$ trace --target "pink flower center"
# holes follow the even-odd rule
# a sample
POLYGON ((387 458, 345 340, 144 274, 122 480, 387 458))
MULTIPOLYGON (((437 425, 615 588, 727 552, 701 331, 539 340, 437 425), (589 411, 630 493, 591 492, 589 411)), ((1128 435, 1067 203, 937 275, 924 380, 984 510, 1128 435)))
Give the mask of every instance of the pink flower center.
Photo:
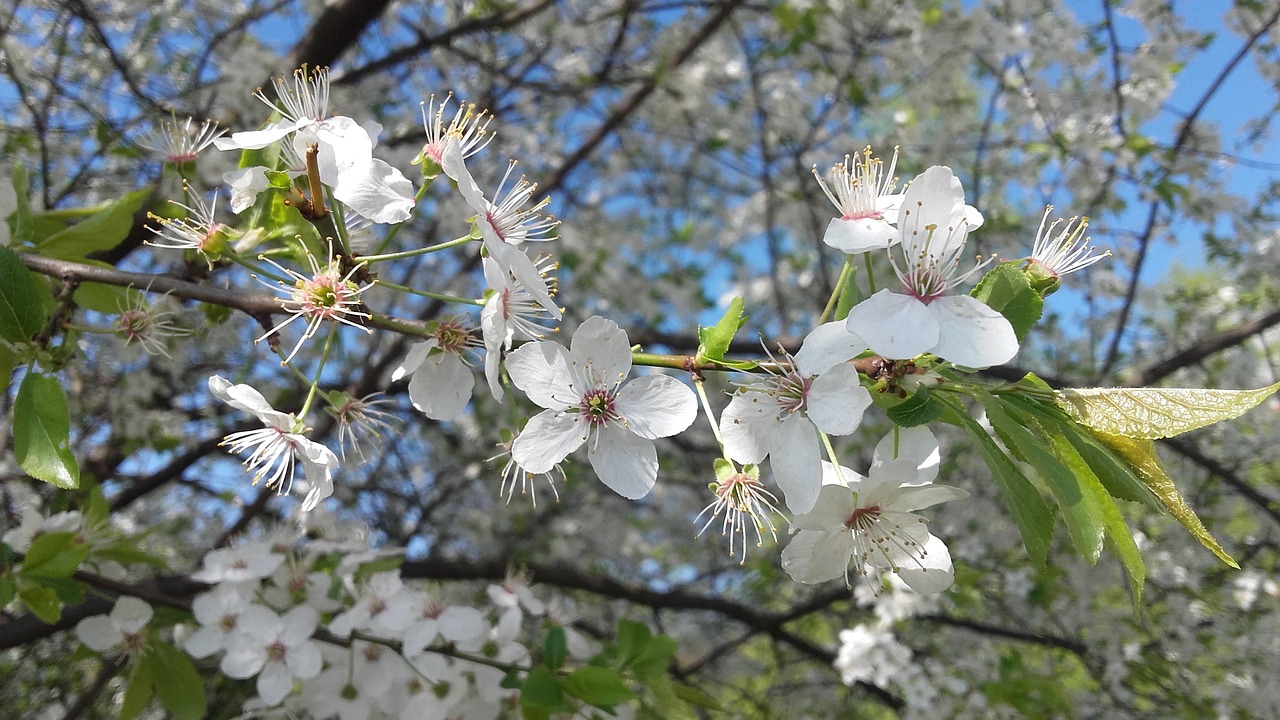
POLYGON ((579 410, 582 416, 593 426, 602 427, 613 421, 618 420, 619 416, 616 410, 616 398, 610 390, 602 388, 594 388, 584 394, 580 402, 579 410))
POLYGON ((287 653, 287 648, 282 641, 277 640, 266 646, 266 653, 269 660, 279 662, 284 661, 287 653))
POLYGON ((872 209, 858 210, 850 214, 843 215, 841 219, 847 221, 869 219, 883 219, 883 213, 873 208, 872 209))
POLYGON ((786 415, 805 410, 807 403, 807 395, 812 383, 812 378, 801 375, 794 370, 784 375, 778 377, 776 399, 779 409, 779 416, 786 415))
POLYGON ((857 508, 844 523, 844 528, 848 530, 852 530, 865 527, 873 524, 880 518, 883 510, 877 505, 864 508, 857 508))

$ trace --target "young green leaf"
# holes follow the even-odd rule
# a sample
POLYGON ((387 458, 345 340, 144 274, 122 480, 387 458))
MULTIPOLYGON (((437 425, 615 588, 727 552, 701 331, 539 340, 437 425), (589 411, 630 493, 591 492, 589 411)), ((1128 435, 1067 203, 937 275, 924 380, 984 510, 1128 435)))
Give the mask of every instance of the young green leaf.
POLYGON ((1028 429, 1028 425, 1035 426, 1028 418, 1013 415, 1005 404, 992 395, 983 398, 993 428, 1016 457, 1031 465, 1046 483, 1062 511, 1069 533, 1076 548, 1089 563, 1096 563, 1102 549, 1104 534, 1102 513, 1093 494, 1085 491, 1076 475, 1047 447, 1045 439, 1028 429))
POLYGON ((1239 569, 1239 565, 1215 540, 1177 489, 1171 478, 1165 472, 1156 455, 1154 443, 1151 439, 1137 439, 1095 431, 1094 435, 1132 467, 1145 484, 1177 520, 1203 545, 1229 566, 1239 569))
POLYGON ((727 352, 734 337, 747 318, 743 313, 744 301, 742 297, 735 297, 718 322, 712 327, 699 327, 699 339, 700 343, 696 359, 700 362, 710 360, 722 360, 727 352))
POLYGON ((25 376, 20 386, 13 410, 14 453, 20 467, 32 477, 51 483, 63 489, 75 489, 79 483, 79 468, 69 446, 70 419, 65 395, 56 378, 32 372, 25 376))
POLYGON ((0 246, 0 338, 13 343, 26 343, 44 326, 47 315, 40 301, 40 296, 36 285, 38 280, 17 255, 6 247, 0 246))
POLYGON ((610 706, 636 698, 635 692, 628 688, 617 671, 610 668, 594 666, 587 666, 576 669, 561 681, 565 692, 572 696, 597 707, 610 706))
POLYGON ((973 289, 971 295, 1002 314, 1011 324, 1019 340, 1022 340, 1030 329, 1040 318, 1043 312, 1043 298, 1032 286, 1024 271, 1019 266, 1019 261, 1011 261, 997 265, 991 269, 973 289))
POLYGON ((916 393, 897 404, 887 409, 886 413, 891 421, 901 427, 908 428, 923 425, 938 419, 944 413, 944 406, 932 397, 927 387, 921 386, 916 393))
POLYGON ((40 241, 36 246, 36 252, 47 257, 70 260, 83 260, 89 253, 114 247, 124 240, 133 226, 134 215, 138 212, 151 193, 148 188, 126 194, 117 200, 102 207, 85 219, 40 241))
POLYGON ((564 663, 567 653, 567 643, 565 631, 559 627, 553 627, 548 630, 543 647, 543 664, 552 669, 559 669, 564 663))
POLYGON ((37 581, 29 580, 19 577, 17 581, 17 595, 20 601, 27 607, 29 611, 46 624, 56 623, 60 619, 62 604, 55 590, 37 581))
POLYGON ((563 692, 553 671, 542 665, 532 667, 521 686, 520 693, 520 703, 522 707, 554 708, 560 706, 564 701, 563 692))
POLYGON ((42 533, 35 538, 22 563, 20 572, 23 577, 38 579, 65 578, 73 574, 89 554, 89 548, 86 543, 78 539, 76 533, 63 532, 59 533, 42 533))
POLYGON ((152 675, 154 662, 149 655, 144 653, 138 657, 132 665, 119 711, 119 720, 131 720, 139 716, 149 705, 153 697, 154 680, 152 675))
POLYGON ((1058 405, 1070 416, 1081 424, 1103 433, 1137 439, 1154 439, 1170 437, 1236 417, 1251 409, 1280 389, 1280 382, 1263 388, 1240 391, 1216 389, 1181 388, 1095 388, 1058 391, 1058 405))
POLYGON ((187 654, 165 643, 155 643, 150 649, 156 661, 152 669, 154 688, 161 703, 172 715, 180 720, 199 720, 205 717, 207 703, 203 682, 192 661, 187 654))

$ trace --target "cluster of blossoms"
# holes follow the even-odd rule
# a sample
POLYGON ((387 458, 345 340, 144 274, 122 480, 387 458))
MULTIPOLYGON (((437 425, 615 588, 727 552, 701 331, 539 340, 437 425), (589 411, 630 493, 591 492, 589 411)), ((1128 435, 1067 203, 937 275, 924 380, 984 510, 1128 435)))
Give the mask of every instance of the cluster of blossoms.
MULTIPOLYGON (((724 451, 703 530, 723 514, 721 529, 745 549, 749 525, 759 542, 776 532, 777 497, 759 479, 765 460, 793 521, 782 565, 799 582, 820 582, 852 573, 869 574, 884 586, 887 571, 920 593, 939 593, 951 584, 952 570, 948 551, 914 511, 965 495, 964 491, 931 484, 938 462, 937 442, 925 427, 894 432, 879 444, 866 478, 837 462, 829 437, 854 434, 874 399, 855 361, 875 356, 888 363, 928 357, 927 368, 983 368, 1009 361, 1018 351, 1018 336, 1006 317, 977 298, 955 292, 995 258, 964 263, 968 234, 983 225, 983 215, 965 202, 963 186, 948 167, 930 167, 897 192, 896 151, 887 168, 868 149, 817 180, 838 211, 824 234, 825 243, 851 256, 874 251, 888 253, 897 287, 875 289, 838 321, 823 323, 808 334, 798 352, 771 358, 739 385, 717 422, 707 406, 724 451)), ((542 410, 509 437, 502 492, 565 476, 561 463, 582 445, 599 479, 624 498, 641 499, 653 489, 659 468, 654 440, 686 431, 699 414, 698 398, 684 383, 655 373, 629 381, 633 355, 624 330, 598 315, 581 322, 568 347, 543 339, 564 314, 556 302, 555 263, 527 248, 553 239, 558 221, 543 213, 549 201, 510 164, 491 195, 482 190, 468 165, 492 140, 489 114, 463 102, 449 115, 450 97, 437 105, 434 99, 422 108, 426 141, 416 161, 427 183, 445 174, 472 212, 470 233, 445 246, 478 242, 486 285, 478 325, 463 315, 433 322, 392 373, 391 382, 407 380, 411 404, 432 420, 456 420, 466 412, 474 388, 473 355, 483 354, 484 375, 494 399, 504 400, 504 376, 542 410)), ((339 237, 322 258, 306 249, 309 273, 271 262, 287 318, 258 339, 274 339, 295 319, 307 326, 283 362, 291 363, 305 341, 343 324, 367 332, 376 315, 361 298, 376 282, 366 270, 372 262, 435 251, 435 247, 380 256, 354 253, 379 246, 372 227, 409 220, 421 195, 403 175, 372 155, 380 127, 329 112, 328 73, 303 70, 275 84, 275 100, 258 96, 283 118, 261 130, 202 140, 225 150, 277 148, 293 193, 288 200, 314 221, 331 217, 339 237)), ((298 462, 306 475, 306 511, 331 494, 339 458, 325 446, 307 437, 306 419, 327 353, 327 342, 307 401, 297 415, 275 411, 254 388, 211 377, 210 389, 218 398, 257 417, 265 427, 228 435, 226 442, 265 485, 288 493, 298 462)), ((1084 222, 1047 223, 1047 214, 1027 265, 1048 291, 1059 276, 1101 259, 1082 239, 1084 222)), ((161 221, 167 246, 194 249, 210 260, 226 252, 229 233, 197 196, 186 219, 161 221)), ((251 166, 227 174, 233 212, 244 212, 269 188, 279 189, 281 170, 251 166)), ((337 392, 330 409, 346 436, 375 436, 387 424, 370 403, 337 392)), ((943 380, 932 370, 903 378, 901 386, 943 380)))
MULTIPOLYGON (((511 572, 503 583, 488 586, 485 604, 448 603, 421 585, 404 581, 397 570, 362 574, 360 564, 374 558, 365 547, 317 540, 298 548, 283 539, 248 541, 207 554, 192 578, 211 585, 191 603, 196 626, 174 634, 192 658, 215 660, 222 674, 234 679, 253 680, 257 693, 244 706, 248 716, 336 718, 350 720, 438 717, 495 718, 509 706, 512 691, 499 686, 507 668, 529 662, 529 651, 521 642, 527 617, 560 625, 569 622, 563 603, 546 604, 531 592, 526 574, 511 572), (343 556, 335 568, 331 558, 337 552, 343 556)), ((77 638, 94 651, 134 659, 158 640, 148 634, 154 611, 144 600, 121 595, 110 614, 85 618, 76 627, 77 638)), ((575 660, 586 660, 597 648, 566 626, 567 651, 575 660)))

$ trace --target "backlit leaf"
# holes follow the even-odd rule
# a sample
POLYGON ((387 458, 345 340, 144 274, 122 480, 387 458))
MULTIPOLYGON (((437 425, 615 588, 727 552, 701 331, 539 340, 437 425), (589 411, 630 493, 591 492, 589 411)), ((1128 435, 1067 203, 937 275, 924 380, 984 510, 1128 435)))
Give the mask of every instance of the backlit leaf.
POLYGON ((1081 424, 1103 433, 1138 439, 1154 439, 1170 437, 1236 417, 1256 406, 1280 388, 1280 382, 1267 387, 1244 391, 1213 389, 1179 388, 1096 388, 1058 391, 1058 404, 1070 416, 1081 424))

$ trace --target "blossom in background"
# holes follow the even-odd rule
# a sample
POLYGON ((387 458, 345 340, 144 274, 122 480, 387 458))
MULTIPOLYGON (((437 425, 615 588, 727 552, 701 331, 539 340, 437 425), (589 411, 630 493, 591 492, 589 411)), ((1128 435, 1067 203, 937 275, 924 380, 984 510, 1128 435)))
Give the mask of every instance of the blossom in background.
POLYGON ((339 636, 348 637, 353 630, 368 630, 383 637, 397 636, 413 619, 413 593, 403 583, 397 570, 374 574, 354 592, 356 600, 352 607, 336 616, 329 624, 330 631, 339 636))
POLYGON ((199 628, 187 637, 183 645, 187 653, 198 659, 210 656, 227 648, 230 640, 239 627, 239 617, 251 606, 257 586, 255 582, 222 582, 209 592, 198 595, 192 602, 192 611, 199 628))
POLYGON ((180 121, 175 115, 158 123, 148 134, 137 140, 136 144, 148 150, 169 164, 178 165, 193 162, 201 152, 227 132, 211 120, 205 120, 197 125, 194 118, 188 117, 180 121))
POLYGON ((120 314, 113 324, 113 329, 125 342, 126 346, 136 341, 148 354, 170 357, 165 346, 165 338, 190 336, 192 330, 172 323, 175 313, 158 309, 155 305, 148 303, 142 295, 130 289, 126 294, 123 304, 118 303, 120 314))
POLYGON ((260 149, 289 137, 298 157, 304 157, 308 148, 314 147, 321 182, 331 188, 336 199, 352 207, 358 213, 376 223, 400 223, 410 218, 415 202, 412 183, 397 169, 372 155, 376 135, 382 130, 379 124, 370 122, 362 126, 349 117, 328 114, 330 82, 327 68, 295 70, 292 86, 283 78, 272 78, 278 100, 273 100, 260 90, 256 96, 284 118, 261 130, 238 132, 214 142, 220 150, 260 149))
POLYGON ((64 511, 45 517, 35 506, 27 505, 22 508, 22 518, 18 526, 6 531, 0 540, 14 550, 21 553, 28 552, 33 541, 41 535, 51 533, 71 533, 80 532, 84 524, 82 514, 77 511, 64 511))
POLYGON ((948 167, 934 166, 915 178, 906 191, 898 220, 903 264, 890 254, 903 293, 880 290, 851 309, 847 317, 848 329, 865 339, 872 351, 891 359, 907 359, 928 352, 965 367, 982 368, 1007 362, 1018 352, 1018 340, 1006 317, 969 295, 946 295, 991 261, 980 261, 967 271, 958 270, 969 231, 981 225, 981 216, 964 202, 963 187, 948 167))
MULTIPOLYGON (((493 260, 484 257, 482 264, 489 291, 481 315, 481 334, 486 353, 485 360, 485 375, 493 397, 501 402, 505 394, 499 378, 499 362, 504 351, 509 352, 515 340, 541 340, 555 330, 544 325, 550 318, 550 313, 535 300, 533 295, 509 273, 505 271, 493 260)), ((555 281, 550 274, 557 266, 547 257, 535 263, 546 287, 547 294, 554 296, 556 292, 555 281)))
POLYGON ((122 595, 116 601, 109 615, 98 615, 83 619, 76 626, 75 633, 83 644, 96 652, 102 653, 120 648, 126 657, 135 657, 144 651, 145 638, 142 632, 153 616, 153 610, 149 604, 135 597, 122 595))
POLYGON ((794 537, 782 554, 782 566, 797 582, 818 583, 844 575, 847 584, 851 561, 854 572, 870 573, 878 587, 882 573, 893 572, 920 594, 939 593, 951 586, 954 576, 950 555, 944 543, 929 533, 925 519, 913 511, 969 495, 962 489, 932 484, 940 461, 938 443, 927 427, 899 429, 882 439, 875 449, 872 465, 866 478, 846 468, 823 462, 823 486, 812 512, 795 515, 793 522, 794 537))
POLYGON ((464 606, 446 606, 433 599, 424 592, 416 592, 411 602, 413 619, 403 630, 403 654, 408 659, 422 652, 438 638, 465 650, 473 650, 481 647, 489 628, 482 613, 475 608, 464 606))
POLYGON ((410 374, 409 393, 413 406, 434 420, 452 420, 461 415, 471 397, 476 379, 463 353, 480 343, 471 330, 456 319, 438 322, 432 338, 412 346, 405 358, 394 370, 391 379, 395 382, 410 374))
POLYGON ((816 164, 812 170, 824 192, 840 213, 840 217, 833 218, 828 225, 823 240, 825 244, 850 254, 887 248, 900 240, 895 226, 903 194, 893 192, 898 181, 894 174, 898 153, 896 149, 887 169, 879 158, 874 157, 869 146, 860 155, 846 156, 844 162, 835 165, 829 170, 830 184, 818 173, 816 164))
POLYGON ((865 350, 867 344, 838 321, 819 326, 808 335, 795 357, 786 357, 765 367, 768 375, 743 382, 721 416, 719 424, 727 456, 742 463, 758 464, 768 457, 775 481, 783 491, 787 506, 793 513, 809 512, 817 498, 822 480, 818 432, 834 435, 848 435, 858 427, 864 411, 872 402, 869 392, 861 386, 856 369, 847 361, 865 350))
POLYGON ((381 392, 376 392, 361 398, 353 398, 341 391, 334 391, 329 394, 330 405, 326 410, 338 423, 338 440, 343 461, 345 461, 345 448, 349 445, 356 451, 362 462, 366 459, 363 448, 364 443, 378 445, 384 431, 392 429, 392 423, 396 418, 392 413, 381 410, 383 406, 391 405, 392 401, 381 392))
POLYGON ((260 580, 273 574, 284 561, 284 556, 273 551, 269 545, 259 542, 245 542, 225 548, 219 548, 209 552, 202 558, 202 570, 192 574, 192 579, 207 583, 237 583, 260 580))
POLYGON ((275 334, 298 318, 306 318, 306 329, 282 364, 290 361, 306 341, 315 335, 325 321, 335 321, 371 334, 372 330, 360 323, 371 316, 363 310, 362 294, 374 285, 370 283, 361 285, 351 280, 361 266, 357 265, 343 274, 340 259, 331 256, 322 268, 316 257, 308 251, 306 255, 312 275, 307 276, 282 266, 267 258, 269 263, 293 280, 293 285, 262 283, 278 291, 283 290, 285 295, 280 304, 290 315, 254 341, 259 342, 275 334))
POLYGON ((319 615, 315 609, 306 605, 294 607, 283 616, 261 605, 253 605, 239 615, 237 630, 228 642, 220 667, 223 674, 236 679, 245 679, 257 675, 257 691, 263 702, 269 706, 277 705, 293 690, 294 679, 306 680, 317 676, 322 668, 322 660, 319 647, 310 639, 317 626, 319 615))
POLYGON ((254 485, 266 477, 266 487, 276 489, 279 494, 288 494, 292 489, 295 461, 301 461, 309 489, 301 509, 308 511, 315 508, 320 501, 330 496, 333 490, 332 473, 338 468, 338 457, 325 446, 305 437, 306 428, 294 415, 275 411, 260 393, 246 384, 232 384, 219 376, 209 378, 209 389, 215 396, 234 407, 255 416, 266 426, 262 429, 238 432, 227 436, 220 444, 225 445, 234 453, 252 449, 252 453, 243 463, 254 475, 254 485))
POLYGON ((610 489, 631 500, 646 496, 656 480, 658 465, 654 439, 681 433, 696 419, 698 404, 691 389, 667 375, 645 375, 622 385, 632 366, 630 346, 625 333, 612 321, 593 315, 576 330, 569 349, 547 340, 523 345, 507 357, 507 369, 513 383, 545 411, 531 418, 513 444, 512 458, 529 473, 545 473, 584 443, 588 444, 588 457, 597 475, 610 489))

